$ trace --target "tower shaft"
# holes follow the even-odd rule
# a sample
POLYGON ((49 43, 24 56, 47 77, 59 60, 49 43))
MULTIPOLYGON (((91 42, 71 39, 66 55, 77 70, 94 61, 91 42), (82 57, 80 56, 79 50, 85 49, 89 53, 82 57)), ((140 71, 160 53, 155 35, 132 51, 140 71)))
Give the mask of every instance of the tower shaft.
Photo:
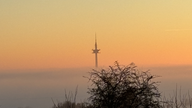
POLYGON ((98 62, 97 53, 95 53, 95 67, 98 67, 98 62))

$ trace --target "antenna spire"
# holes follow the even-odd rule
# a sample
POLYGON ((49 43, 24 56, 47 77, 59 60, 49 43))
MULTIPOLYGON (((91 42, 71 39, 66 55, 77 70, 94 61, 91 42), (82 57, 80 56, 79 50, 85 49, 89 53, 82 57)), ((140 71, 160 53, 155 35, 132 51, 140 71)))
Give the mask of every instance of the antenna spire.
POLYGON ((96 34, 95 32, 95 43, 97 43, 97 39, 96 34))

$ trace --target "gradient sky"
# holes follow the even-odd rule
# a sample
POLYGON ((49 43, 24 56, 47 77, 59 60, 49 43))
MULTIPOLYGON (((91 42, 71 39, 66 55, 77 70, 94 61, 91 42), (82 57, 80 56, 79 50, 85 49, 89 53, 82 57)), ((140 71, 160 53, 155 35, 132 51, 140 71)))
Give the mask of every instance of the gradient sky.
POLYGON ((192 0, 0 0, 0 70, 19 69, 31 69, 54 68, 88 67, 90 66, 94 66, 94 55, 91 53, 94 46, 95 31, 97 35, 98 46, 101 50, 99 57, 99 66, 107 66, 113 64, 113 62, 117 60, 122 64, 127 64, 134 62, 138 65, 192 65, 192 0))

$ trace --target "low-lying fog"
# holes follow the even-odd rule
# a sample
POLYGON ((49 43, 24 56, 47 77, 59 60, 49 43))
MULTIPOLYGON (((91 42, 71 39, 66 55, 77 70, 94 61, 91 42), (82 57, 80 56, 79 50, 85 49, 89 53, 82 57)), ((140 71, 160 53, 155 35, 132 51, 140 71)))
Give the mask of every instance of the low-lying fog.
MULTIPOLYGON (((65 89, 68 93, 69 91, 74 92, 77 85, 78 87, 77 102, 83 102, 88 97, 87 90, 89 84, 87 79, 82 76, 89 76, 87 72, 92 70, 89 68, 78 68, 76 69, 58 69, 42 70, 8 71, 0 71, 0 107, 5 108, 50 108, 54 105, 51 99, 53 99, 55 103, 65 101, 65 89)), ((150 73, 155 75, 162 76, 154 79, 161 82, 159 88, 163 95, 167 96, 172 95, 175 90, 177 84, 179 90, 181 86, 182 93, 184 94, 190 91, 192 94, 192 87, 190 83, 192 83, 192 66, 179 66, 175 67, 156 67, 140 68, 140 70, 145 70, 150 69, 150 73)))

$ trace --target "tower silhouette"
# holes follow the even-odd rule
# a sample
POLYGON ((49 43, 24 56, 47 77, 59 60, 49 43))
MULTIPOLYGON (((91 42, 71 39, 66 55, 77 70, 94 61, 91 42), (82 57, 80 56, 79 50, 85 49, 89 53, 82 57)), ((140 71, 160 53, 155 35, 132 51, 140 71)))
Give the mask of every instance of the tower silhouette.
POLYGON ((92 49, 94 54, 95 54, 95 66, 97 69, 98 65, 98 58, 97 54, 99 53, 100 49, 97 49, 97 42, 96 33, 95 36, 95 49, 92 49))

